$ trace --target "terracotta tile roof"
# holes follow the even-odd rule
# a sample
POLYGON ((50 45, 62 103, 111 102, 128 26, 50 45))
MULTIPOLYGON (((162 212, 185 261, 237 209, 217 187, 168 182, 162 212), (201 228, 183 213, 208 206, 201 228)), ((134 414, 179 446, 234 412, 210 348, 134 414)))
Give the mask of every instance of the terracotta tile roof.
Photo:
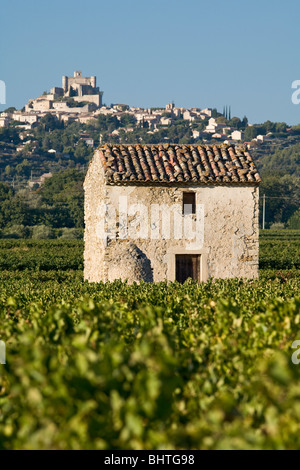
POLYGON ((111 185, 140 184, 191 184, 195 183, 218 184, 224 184, 233 183, 237 184, 254 183, 259 183, 261 179, 254 163, 249 153, 243 145, 194 145, 162 144, 160 145, 106 145, 98 149, 100 157, 104 167, 106 182, 111 185))

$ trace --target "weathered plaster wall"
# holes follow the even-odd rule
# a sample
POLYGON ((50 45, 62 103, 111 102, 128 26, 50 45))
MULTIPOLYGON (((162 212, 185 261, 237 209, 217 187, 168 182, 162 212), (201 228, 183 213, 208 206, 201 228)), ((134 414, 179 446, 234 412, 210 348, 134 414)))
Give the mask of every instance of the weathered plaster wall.
MULTIPOLYGON (((101 280, 126 279, 130 282, 143 280, 158 282, 166 279, 175 280, 175 254, 192 253, 201 254, 201 281, 211 276, 217 278, 240 277, 253 278, 258 275, 258 186, 194 186, 189 188, 136 186, 105 186, 101 164, 98 158, 94 158, 85 182, 85 221, 86 225, 85 238, 85 279, 94 282, 101 280), (173 220, 171 216, 171 239, 150 239, 150 222, 151 204, 164 204, 169 207, 177 205, 177 212, 181 218, 186 217, 181 215, 182 209, 182 191, 196 191, 196 204, 203 207, 204 237, 194 241, 185 239, 173 240, 173 220), (142 204, 148 209, 148 225, 145 221, 145 213, 128 216, 128 221, 131 232, 141 236, 136 239, 130 238, 130 232, 124 240, 114 239, 113 230, 113 217, 107 215, 105 223, 106 231, 111 233, 106 242, 97 238, 97 227, 101 218, 99 207, 103 201, 115 208, 118 222, 118 213, 120 197, 127 196, 127 205, 142 204), (139 216, 143 227, 148 226, 148 237, 137 222, 139 216)), ((117 235, 121 228, 117 227, 117 235)))
POLYGON ((97 228, 100 222, 101 216, 99 212, 99 205, 101 201, 105 200, 106 188, 104 181, 104 175, 102 166, 97 155, 95 155, 90 165, 86 176, 84 185, 85 197, 85 201, 84 205, 85 209, 85 227, 84 240, 85 244, 84 253, 84 279, 93 282, 98 282, 104 279, 104 240, 99 237, 97 233, 97 228))

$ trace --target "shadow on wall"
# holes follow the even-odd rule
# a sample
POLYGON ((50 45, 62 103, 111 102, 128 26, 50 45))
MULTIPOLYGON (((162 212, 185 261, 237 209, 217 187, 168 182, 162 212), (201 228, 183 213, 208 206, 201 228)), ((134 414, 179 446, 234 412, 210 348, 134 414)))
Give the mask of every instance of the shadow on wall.
POLYGON ((114 243, 110 246, 111 255, 107 261, 108 265, 108 280, 113 281, 120 278, 123 281, 128 280, 128 283, 139 282, 143 281, 146 282, 153 282, 153 274, 151 266, 151 262, 144 252, 138 248, 135 244, 127 241, 115 244, 114 243))

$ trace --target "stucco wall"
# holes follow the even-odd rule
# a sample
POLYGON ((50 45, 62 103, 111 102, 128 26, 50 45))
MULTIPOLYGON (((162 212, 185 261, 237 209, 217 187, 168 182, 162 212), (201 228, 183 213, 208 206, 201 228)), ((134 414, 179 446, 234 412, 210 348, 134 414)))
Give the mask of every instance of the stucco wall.
POLYGON ((102 104, 101 94, 92 94, 90 95, 85 95, 76 97, 73 97, 74 101, 80 102, 85 101, 87 101, 93 103, 98 107, 100 107, 102 104))
MULTIPOLYGON (((209 277, 221 278, 238 277, 255 278, 258 274, 258 186, 213 186, 203 185, 187 187, 147 186, 105 186, 101 164, 98 158, 94 158, 85 182, 86 199, 85 204, 85 278, 90 281, 111 280, 116 278, 127 279, 130 283, 137 279, 138 265, 132 265, 132 258, 128 263, 128 243, 136 246, 150 263, 154 282, 175 279, 175 254, 201 254, 201 280, 205 280, 209 277), (173 217, 171 217, 171 228, 170 239, 151 239, 151 205, 156 204, 165 204, 165 207, 173 208, 182 220, 188 216, 182 216, 182 193, 189 190, 196 192, 196 205, 199 210, 198 216, 189 216, 193 221, 193 229, 197 228, 195 218, 198 217, 197 229, 203 230, 203 235, 194 240, 174 239, 173 217), (123 240, 113 238, 114 215, 107 213, 105 221, 105 231, 110 234, 105 241, 99 239, 99 226, 101 219, 99 207, 103 201, 115 210, 118 224, 119 201, 127 199, 127 209, 134 204, 143 204, 148 214, 137 212, 134 216, 132 209, 128 219, 129 232, 123 240), (132 240, 131 234, 136 234, 137 238, 132 240), (149 226, 146 234, 145 226, 149 226), (141 225, 136 221, 140 218, 141 225)), ((147 273, 147 281, 151 278, 147 273)))
POLYGON ((85 244, 84 253, 84 279, 90 282, 98 282, 105 279, 104 270, 104 240, 97 236, 97 223, 99 223, 100 215, 98 210, 100 201, 104 201, 106 192, 104 181, 104 176, 102 167, 98 158, 93 158, 88 170, 84 184, 85 196, 84 206, 85 210, 85 225, 84 240, 85 244))

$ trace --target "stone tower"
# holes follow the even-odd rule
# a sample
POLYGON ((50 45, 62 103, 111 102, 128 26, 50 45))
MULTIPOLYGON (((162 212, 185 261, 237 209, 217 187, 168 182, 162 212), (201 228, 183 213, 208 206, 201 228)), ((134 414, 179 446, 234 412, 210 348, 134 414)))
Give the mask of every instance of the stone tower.
POLYGON ((68 78, 67 76, 63 76, 62 79, 62 87, 64 91, 65 94, 68 90, 68 78))

